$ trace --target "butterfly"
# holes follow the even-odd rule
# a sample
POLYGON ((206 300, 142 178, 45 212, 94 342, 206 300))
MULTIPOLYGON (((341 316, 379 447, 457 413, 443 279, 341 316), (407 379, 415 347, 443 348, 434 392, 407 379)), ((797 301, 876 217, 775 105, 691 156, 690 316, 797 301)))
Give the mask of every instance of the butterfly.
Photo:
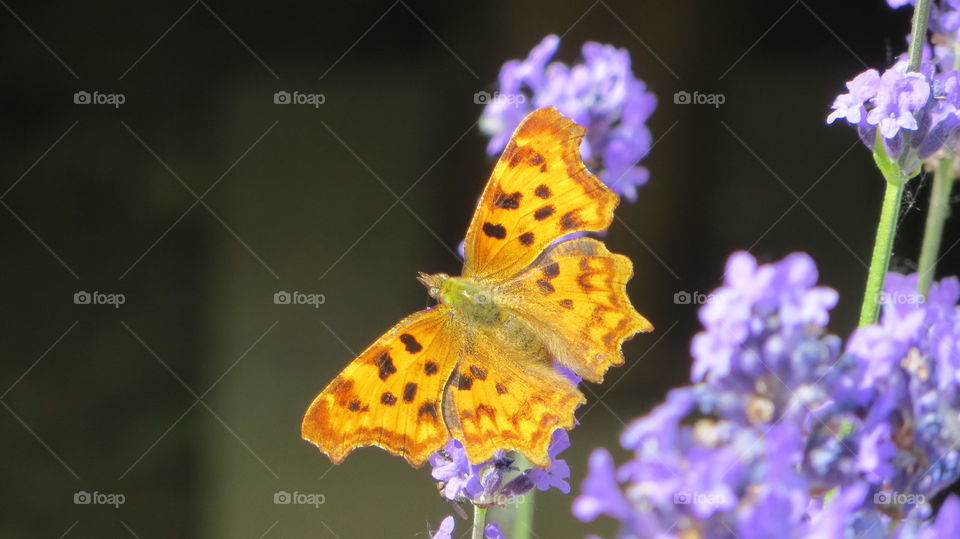
POLYGON ((436 305, 402 319, 346 366, 312 402, 303 419, 301 435, 339 464, 356 447, 374 445, 403 457, 416 468, 453 438, 463 443, 468 459, 476 464, 491 459, 497 450, 519 450, 535 467, 549 466, 548 446, 556 428, 571 429, 575 423, 574 410, 586 401, 576 384, 557 370, 557 363, 590 382, 600 382, 609 367, 623 364, 622 342, 654 327, 633 308, 624 287, 632 275, 632 264, 627 257, 609 252, 602 241, 583 236, 560 240, 574 233, 607 229, 620 198, 584 167, 579 150, 585 129, 551 107, 534 110, 520 123, 496 164, 475 211, 465 239, 462 276, 419 274, 436 305))

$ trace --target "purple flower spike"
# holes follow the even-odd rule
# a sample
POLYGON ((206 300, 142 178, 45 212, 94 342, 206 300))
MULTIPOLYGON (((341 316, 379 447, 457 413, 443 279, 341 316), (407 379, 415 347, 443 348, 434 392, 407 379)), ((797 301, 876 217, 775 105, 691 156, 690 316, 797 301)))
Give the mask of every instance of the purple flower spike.
POLYGON ((583 63, 572 65, 556 62, 548 63, 559 47, 559 37, 551 35, 543 39, 524 60, 510 60, 503 65, 499 77, 499 88, 487 103, 480 121, 481 130, 491 137, 487 149, 488 154, 497 154, 505 147, 513 131, 525 115, 536 108, 552 106, 586 128, 587 133, 581 148, 582 157, 588 165, 611 189, 632 201, 636 200, 638 187, 648 182, 649 172, 638 164, 650 149, 653 140, 645 123, 656 107, 656 98, 632 72, 630 55, 626 50, 593 42, 586 42, 582 48, 583 63))
POLYGON ((551 465, 546 469, 534 468, 528 470, 526 474, 537 489, 543 491, 555 488, 565 494, 570 493, 570 487, 567 481, 570 476, 570 469, 565 460, 558 459, 558 455, 570 447, 569 435, 565 429, 557 429, 554 433, 548 452, 551 459, 551 465))
POLYGON ((431 539, 452 539, 452 534, 455 528, 455 523, 453 515, 446 517, 442 520, 437 532, 433 534, 431 539))
POLYGON ((839 95, 832 106, 833 112, 827 117, 827 123, 831 124, 838 119, 846 119, 850 124, 858 125, 865 121, 867 114, 865 104, 876 96, 880 80, 880 74, 874 69, 869 69, 845 84, 849 93, 839 95))
POLYGON ((917 276, 887 275, 881 324, 859 328, 844 347, 839 337, 827 333, 828 314, 838 299, 835 291, 817 285, 816 264, 805 254, 793 254, 777 262, 761 265, 748 253, 735 253, 728 261, 724 284, 699 311, 705 329, 693 339, 693 385, 672 390, 662 404, 624 430, 620 444, 633 454, 618 468, 607 450, 595 449, 572 514, 586 522, 604 514, 620 521, 620 537, 685 537, 759 539, 782 537, 804 539, 835 537, 918 539, 960 537, 960 498, 949 498, 935 515, 930 501, 960 478, 960 282, 949 278, 933 285, 926 297, 916 294, 917 276))
POLYGON ((461 443, 452 439, 443 450, 431 455, 429 461, 432 467, 432 475, 440 484, 442 497, 452 501, 467 501, 480 505, 501 505, 536 488, 544 491, 555 488, 566 494, 570 491, 569 483, 570 469, 566 462, 558 456, 570 446, 568 433, 563 429, 556 429, 548 450, 552 465, 543 469, 538 468, 518 469, 508 454, 502 451, 496 453, 493 459, 479 464, 471 464, 461 443))
POLYGON ((504 539, 504 536, 498 524, 496 523, 489 523, 484 530, 484 534, 486 539, 504 539))
POLYGON ((573 514, 582 521, 592 521, 602 514, 608 515, 621 520, 629 519, 631 507, 622 493, 616 480, 616 474, 613 459, 609 452, 602 448, 594 450, 589 459, 589 471, 581 490, 581 494, 573 503, 573 514))

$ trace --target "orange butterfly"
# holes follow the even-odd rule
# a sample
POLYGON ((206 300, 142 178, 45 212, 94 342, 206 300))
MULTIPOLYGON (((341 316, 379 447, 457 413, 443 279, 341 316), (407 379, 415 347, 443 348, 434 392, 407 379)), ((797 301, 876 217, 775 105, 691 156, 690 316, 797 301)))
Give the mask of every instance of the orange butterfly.
POLYGON ((555 243, 561 236, 580 231, 600 231, 610 226, 618 197, 585 168, 578 149, 585 130, 552 107, 534 110, 519 125, 495 166, 466 234, 463 276, 420 274, 419 278, 439 304, 406 317, 353 360, 312 402, 302 422, 302 435, 339 464, 356 446, 377 445, 419 467, 452 437, 460 441, 474 464, 490 459, 498 449, 521 451, 535 466, 546 467, 551 463, 547 451, 554 429, 574 427, 574 410, 586 400, 576 386, 555 369, 552 359, 589 381, 600 383, 608 367, 624 363, 620 344, 638 332, 652 331, 653 326, 632 307, 624 286, 632 275, 632 264, 627 257, 609 252, 601 241, 586 236, 555 243))

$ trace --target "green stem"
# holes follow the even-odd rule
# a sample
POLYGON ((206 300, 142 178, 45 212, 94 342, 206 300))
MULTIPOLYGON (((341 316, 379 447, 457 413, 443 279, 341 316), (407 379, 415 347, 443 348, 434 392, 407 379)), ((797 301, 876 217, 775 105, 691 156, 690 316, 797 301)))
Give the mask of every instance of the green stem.
MULTIPOLYGON (((517 503, 515 510, 512 539, 530 539, 533 528, 533 520, 535 504, 535 497, 536 489, 533 489, 523 495, 522 501, 517 503)), ((517 451, 515 463, 520 469, 525 469, 532 466, 526 458, 517 451)))
POLYGON ((926 33, 930 8, 930 0, 917 0, 913 15, 911 34, 911 39, 909 47, 908 71, 918 71, 922 58, 923 46, 926 41, 926 33))
POLYGON ((889 264, 903 189, 903 181, 888 181, 887 182, 871 260, 863 303, 861 309, 859 324, 861 327, 872 324, 877 321, 884 279, 889 264))
POLYGON ((954 158, 946 157, 939 160, 934 175, 931 196, 926 221, 918 269, 919 278, 918 290, 921 294, 926 295, 934 277, 945 221, 948 215, 949 207, 949 199, 955 178, 953 170, 954 166, 954 158))
MULTIPOLYGON (((887 182, 871 260, 859 321, 860 327, 875 323, 878 318, 883 284, 889 265, 905 181, 917 174, 919 169, 907 174, 898 163, 887 155, 883 139, 878 128, 874 149, 874 159, 887 182)), ((909 52, 908 71, 918 71, 922 58, 923 46, 926 42, 926 36, 930 7, 930 0, 917 0, 913 15, 909 52)))
POLYGON ((471 539, 484 539, 485 518, 487 509, 485 508, 474 505, 472 530, 471 539))

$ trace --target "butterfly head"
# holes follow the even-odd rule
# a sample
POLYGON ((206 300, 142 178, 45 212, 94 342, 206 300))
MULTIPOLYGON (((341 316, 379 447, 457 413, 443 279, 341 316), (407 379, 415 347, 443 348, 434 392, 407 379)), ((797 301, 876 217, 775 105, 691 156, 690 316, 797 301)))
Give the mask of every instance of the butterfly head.
POLYGON ((443 273, 431 274, 420 272, 417 279, 426 287, 431 298, 439 299, 445 282, 451 277, 447 274, 443 273))

